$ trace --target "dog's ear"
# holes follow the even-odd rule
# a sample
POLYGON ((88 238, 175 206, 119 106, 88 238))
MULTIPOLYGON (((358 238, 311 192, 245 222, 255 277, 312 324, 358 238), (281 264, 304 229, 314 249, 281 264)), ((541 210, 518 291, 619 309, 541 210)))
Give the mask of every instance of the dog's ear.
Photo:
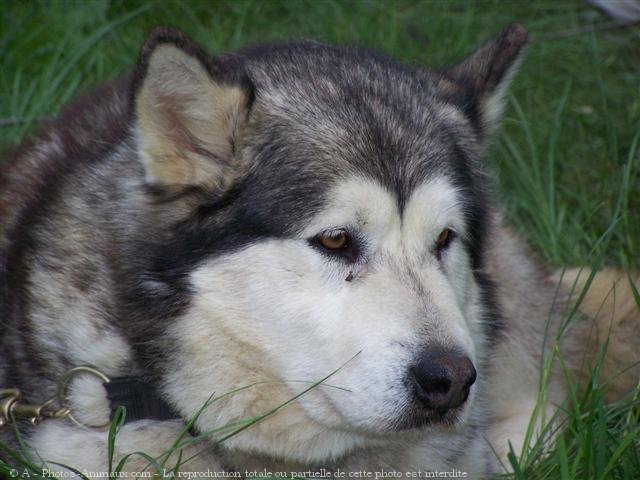
POLYGON ((234 169, 233 160, 235 143, 238 133, 247 117, 253 96, 253 88, 247 77, 235 67, 233 72, 225 71, 223 64, 210 57, 197 45, 181 32, 166 28, 158 28, 153 31, 143 46, 134 76, 132 104, 139 153, 145 169, 145 177, 148 184, 155 187, 209 186, 220 187, 226 184, 234 169))
POLYGON ((505 101, 504 97, 522 56, 523 47, 527 39, 527 32, 522 25, 515 23, 505 28, 495 39, 481 47, 466 59, 454 66, 440 71, 437 83, 438 90, 447 101, 456 105, 468 116, 481 137, 485 137, 495 129, 501 117, 505 101))

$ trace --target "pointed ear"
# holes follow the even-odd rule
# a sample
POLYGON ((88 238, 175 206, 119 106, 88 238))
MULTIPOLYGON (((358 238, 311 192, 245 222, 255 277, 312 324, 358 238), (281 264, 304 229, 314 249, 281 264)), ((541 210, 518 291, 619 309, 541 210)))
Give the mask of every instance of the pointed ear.
POLYGON ((522 51, 527 39, 527 32, 522 25, 515 23, 505 28, 494 40, 481 47, 469 57, 458 64, 442 71, 437 83, 437 88, 447 101, 456 105, 467 115, 482 137, 491 134, 498 124, 504 107, 504 97, 522 57, 522 51))
POLYGON ((172 29, 161 28, 154 30, 142 48, 134 76, 133 93, 133 106, 135 127, 140 157, 145 169, 145 177, 148 184, 154 187, 212 186, 220 187, 226 184, 234 171, 233 158, 236 138, 247 117, 253 96, 253 88, 250 81, 240 71, 226 72, 224 68, 181 32, 172 29))

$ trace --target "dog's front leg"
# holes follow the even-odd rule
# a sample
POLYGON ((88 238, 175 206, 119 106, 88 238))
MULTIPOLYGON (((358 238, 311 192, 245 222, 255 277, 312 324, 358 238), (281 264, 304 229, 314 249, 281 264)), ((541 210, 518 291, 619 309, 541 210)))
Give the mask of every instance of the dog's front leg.
MULTIPOLYGON (((202 442, 178 448, 167 454, 185 426, 181 421, 166 421, 142 420, 124 425, 119 430, 116 436, 112 466, 114 470, 122 458, 128 456, 122 471, 134 474, 146 471, 154 472, 155 468, 146 457, 134 452, 141 452, 158 460, 158 464, 168 472, 172 471, 179 462, 177 471, 222 471, 223 467, 217 463, 202 442)), ((44 423, 37 427, 29 442, 35 458, 40 457, 51 472, 65 470, 57 464, 62 464, 83 471, 104 473, 109 471, 108 444, 108 432, 86 429, 60 421, 51 420, 44 423)), ((182 438, 183 443, 192 438, 187 435, 182 438)))

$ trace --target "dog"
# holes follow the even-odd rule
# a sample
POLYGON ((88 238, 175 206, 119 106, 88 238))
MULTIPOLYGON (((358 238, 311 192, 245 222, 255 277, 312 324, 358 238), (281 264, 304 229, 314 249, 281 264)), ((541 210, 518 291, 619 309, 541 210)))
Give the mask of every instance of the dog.
MULTIPOLYGON (((541 361, 551 352, 574 286, 586 280, 577 270, 555 278, 541 266, 503 219, 484 157, 499 122, 505 93, 521 59, 528 35, 523 27, 514 23, 459 64, 443 69, 410 68, 369 50, 304 41, 259 46, 212 57, 179 30, 156 28, 142 47, 134 73, 101 87, 76 102, 10 158, 2 171, 0 199, 2 357, 0 387, 17 388, 34 405, 56 397, 59 411, 36 426, 17 421, 29 453, 49 466, 62 464, 90 472, 105 472, 130 452, 144 452, 179 470, 251 477, 258 471, 299 475, 320 468, 328 477, 367 472, 390 476, 439 471, 480 479, 502 470, 511 444, 517 453, 526 445, 525 434, 538 399, 541 361), (127 407, 109 460, 109 433, 99 428, 121 413, 127 407)), ((571 371, 580 372, 602 342, 607 325, 617 329, 608 374, 638 362, 637 308, 629 307, 620 320, 595 310, 617 279, 612 271, 597 275, 584 304, 592 318, 573 321, 561 346, 571 371)), ((544 406, 550 413, 566 399, 565 378, 556 367, 550 379, 544 406)), ((149 466, 148 457, 128 456, 123 469, 134 472, 149 466)), ((636 384, 639 370, 632 368, 620 375, 626 388, 636 384)), ((3 428, 3 442, 18 448, 14 430, 3 428)))

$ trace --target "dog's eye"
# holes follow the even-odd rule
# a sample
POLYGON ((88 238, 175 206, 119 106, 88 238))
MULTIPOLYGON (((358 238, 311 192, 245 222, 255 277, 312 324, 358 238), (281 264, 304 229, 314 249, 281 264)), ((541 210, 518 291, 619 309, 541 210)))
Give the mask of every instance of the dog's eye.
POLYGON ((308 244, 333 260, 339 260, 350 264, 355 263, 360 260, 366 243, 360 235, 355 231, 345 228, 332 228, 324 231, 308 239, 308 244))
POLYGON ((452 230, 446 227, 439 235, 436 242, 436 252, 438 256, 449 247, 452 241, 454 240, 456 233, 452 230))
POLYGON ((341 250, 346 248, 349 244, 349 237, 346 231, 342 230, 336 230, 332 231, 323 233, 318 236, 318 242, 324 249, 332 251, 341 250))

